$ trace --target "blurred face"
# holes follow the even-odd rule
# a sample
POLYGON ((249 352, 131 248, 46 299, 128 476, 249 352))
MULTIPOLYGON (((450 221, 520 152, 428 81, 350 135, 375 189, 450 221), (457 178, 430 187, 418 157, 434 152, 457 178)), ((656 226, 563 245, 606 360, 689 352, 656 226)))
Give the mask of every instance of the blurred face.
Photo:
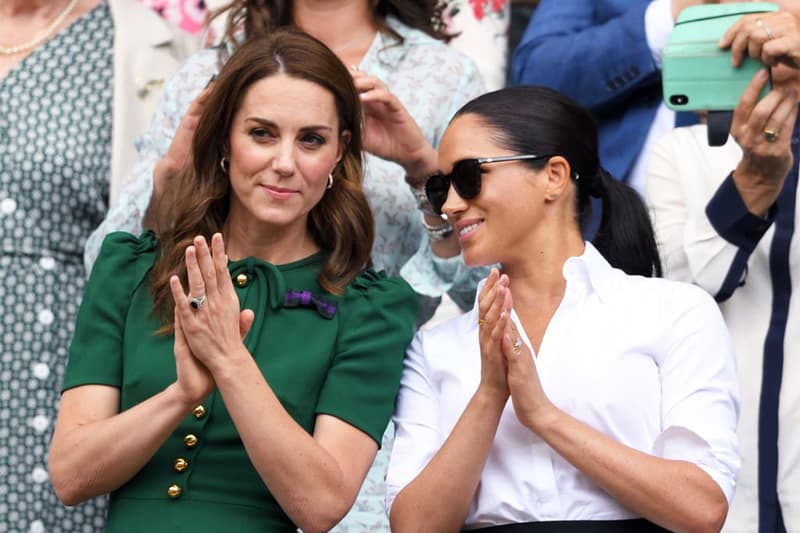
POLYGON ((255 82, 248 90, 232 122, 230 133, 229 175, 232 189, 229 220, 305 231, 308 214, 325 193, 329 175, 343 154, 344 138, 340 138, 338 116, 333 95, 326 89, 314 83, 280 74, 255 82))
MULTIPOLYGON (((451 185, 443 210, 452 224, 458 236, 466 263, 471 266, 475 266, 507 262, 513 254, 528 248, 523 242, 532 238, 535 229, 542 220, 546 181, 540 171, 533 170, 520 161, 510 161, 482 165, 481 190, 475 198, 468 200, 461 198, 451 185)), ((468 114, 457 117, 447 129, 440 144, 439 153, 439 167, 442 172, 449 173, 456 162, 463 159, 518 155, 508 149, 498 145, 491 140, 491 130, 475 115, 468 114)))

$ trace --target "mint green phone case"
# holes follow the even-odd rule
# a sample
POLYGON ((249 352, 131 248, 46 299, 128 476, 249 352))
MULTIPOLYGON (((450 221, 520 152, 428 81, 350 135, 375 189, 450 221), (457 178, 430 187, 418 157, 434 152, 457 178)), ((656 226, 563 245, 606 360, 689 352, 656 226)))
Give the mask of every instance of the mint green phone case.
MULTIPOLYGON (((662 62, 662 74, 664 101, 669 108, 676 111, 697 110, 728 111, 735 108, 743 91, 754 75, 764 64, 747 56, 740 67, 734 68, 731 64, 730 50, 720 50, 717 44, 726 31, 744 14, 775 11, 779 8, 775 4, 763 2, 750 3, 716 4, 694 6, 684 9, 679 16, 667 46, 663 49, 662 62)), ((769 86, 763 90, 762 97, 769 91, 769 86)))

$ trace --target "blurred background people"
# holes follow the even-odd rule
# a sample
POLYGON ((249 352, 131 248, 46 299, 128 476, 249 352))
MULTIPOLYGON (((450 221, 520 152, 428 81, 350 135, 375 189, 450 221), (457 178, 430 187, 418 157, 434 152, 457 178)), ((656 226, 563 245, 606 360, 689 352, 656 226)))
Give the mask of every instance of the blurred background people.
POLYGON ((443 15, 448 32, 456 36, 449 42, 450 46, 458 50, 474 60, 481 74, 486 90, 492 91, 506 86, 507 70, 508 38, 511 14, 511 0, 448 0, 443 15))
POLYGON ((190 165, 178 179, 183 187, 168 196, 176 223, 138 237, 120 231, 108 235, 89 281, 76 326, 50 457, 53 484, 67 505, 111 491, 107 532, 195 530, 251 532, 328 531, 350 508, 374 458, 394 405, 405 348, 413 334, 417 299, 406 282, 366 269, 373 233, 370 210, 362 189, 360 103, 350 73, 326 46, 294 28, 284 28, 243 44, 224 66, 199 117, 190 165))
POLYGON ((426 186, 433 208, 443 210, 458 230, 465 260, 471 266, 502 264, 484 280, 473 311, 417 335, 408 351, 394 417, 397 435, 387 477, 387 500, 393 531, 597 532, 719 531, 734 491, 738 459, 735 431, 738 412, 738 390, 732 342, 713 299, 696 287, 661 279, 658 252, 645 206, 635 192, 606 173, 599 164, 596 129, 588 112, 555 91, 540 87, 513 87, 481 96, 460 110, 443 136, 439 154, 443 174, 432 176, 426 186), (586 216, 590 196, 602 199, 605 217, 594 243, 583 240, 578 220, 586 216))
POLYGON ((533 84, 551 87, 569 96, 591 111, 598 123, 601 161, 611 174, 643 194, 646 163, 653 143, 680 123, 697 122, 689 113, 678 116, 661 103, 661 50, 666 44, 678 15, 686 6, 714 2, 710 0, 576 0, 568 2, 557 0, 542 0, 534 12, 527 29, 513 56, 510 79, 512 84, 533 84))
MULTIPOLYGON (((417 321, 424 322, 432 315, 442 295, 447 293, 464 309, 472 304, 476 280, 466 274, 456 237, 448 223, 428 208, 420 188, 425 178, 437 169, 436 145, 449 119, 464 102, 484 91, 480 76, 472 61, 447 46, 441 24, 441 8, 435 0, 348 0, 337 2, 236 0, 219 15, 225 18, 224 45, 195 54, 166 85, 164 97, 142 142, 130 183, 97 232, 88 240, 86 252, 87 268, 91 265, 107 232, 121 229, 138 235, 151 198, 156 201, 175 184, 174 177, 185 164, 191 120, 180 123, 190 105, 229 56, 244 41, 282 26, 295 25, 321 40, 351 69, 364 108, 365 192, 375 216, 375 238, 371 253, 373 267, 390 275, 401 274, 422 298, 417 321)), ((383 503, 385 470, 391 445, 391 430, 350 516, 341 525, 354 531, 389 529, 383 503)))
POLYGON ((800 246, 796 232, 798 216, 798 163, 800 159, 800 137, 796 123, 800 75, 800 5, 792 1, 778 2, 781 12, 745 16, 729 32, 721 46, 731 47, 736 65, 747 52, 772 67, 772 90, 759 102, 756 97, 767 83, 766 70, 755 76, 735 110, 730 139, 723 147, 709 147, 704 124, 675 130, 655 145, 647 180, 647 201, 651 208, 666 277, 698 284, 716 298, 735 342, 743 407, 738 432, 742 453, 742 467, 725 531, 771 533, 800 531, 800 357, 800 301, 796 296, 800 270, 800 246))
POLYGON ((81 255, 88 235, 104 218, 135 158, 134 138, 144 131, 165 83, 186 56, 196 48, 194 41, 133 0, 6 0, 0 3, 0 249, 0 310, 0 495, 0 531, 77 532, 102 530, 105 512, 103 498, 68 510, 58 502, 48 480, 46 458, 67 356, 67 351, 86 276, 81 255))

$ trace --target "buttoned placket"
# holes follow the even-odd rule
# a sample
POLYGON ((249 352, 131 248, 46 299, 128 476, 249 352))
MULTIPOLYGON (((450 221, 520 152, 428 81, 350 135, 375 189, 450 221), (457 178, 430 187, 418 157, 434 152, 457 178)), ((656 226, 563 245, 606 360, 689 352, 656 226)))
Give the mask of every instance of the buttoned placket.
MULTIPOLYGON (((534 361, 539 378, 545 393, 556 384, 552 378, 554 368, 565 363, 559 359, 559 345, 568 336, 576 332, 569 331, 577 319, 589 295, 590 285, 586 272, 576 261, 565 265, 564 272, 567 282, 563 298, 547 325, 538 353, 534 351, 529 338, 516 312, 512 308, 511 319, 517 327, 523 341, 529 349, 534 361)), ((525 467, 532 471, 535 484, 530 484, 523 488, 527 501, 536 501, 540 520, 554 520, 563 515, 563 511, 557 483, 558 477, 555 452, 540 438, 532 433, 529 447, 530 459, 525 467)), ((506 409, 510 409, 513 416, 513 406, 510 399, 506 409)))

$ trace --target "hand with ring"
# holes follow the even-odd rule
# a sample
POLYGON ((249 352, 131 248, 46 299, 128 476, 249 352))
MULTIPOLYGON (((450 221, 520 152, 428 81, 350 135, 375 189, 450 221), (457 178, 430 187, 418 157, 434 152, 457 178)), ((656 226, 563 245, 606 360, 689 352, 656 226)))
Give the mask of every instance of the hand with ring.
POLYGON ((795 89, 785 88, 775 88, 759 101, 758 97, 766 85, 768 77, 766 71, 762 69, 754 77, 743 93, 733 115, 731 134, 742 149, 742 157, 733 174, 733 180, 745 204, 750 212, 758 216, 764 216, 775 201, 791 168, 793 160, 791 138, 797 112, 797 93, 795 89))
POLYGON ((240 304, 229 273, 222 234, 214 234, 210 249, 204 237, 198 236, 186 250, 185 261, 188 283, 188 296, 184 290, 177 275, 170 278, 170 287, 176 306, 176 342, 179 335, 183 337, 192 355, 213 374, 231 357, 247 352, 242 341, 253 320, 252 310, 240 310, 240 304))
POLYGON ((767 13, 757 13, 743 16, 730 27, 719 42, 719 47, 723 49, 730 48, 732 64, 737 67, 741 64, 745 56, 749 56, 760 61, 770 67, 781 64, 794 68, 800 68, 800 20, 787 10, 767 13))
MULTIPOLYGON (((546 413, 555 408, 545 393, 540 381, 536 363, 520 332, 512 320, 508 320, 503 337, 503 351, 507 368, 507 381, 515 413, 519 422, 538 435, 541 430, 546 413)), ((509 292, 509 298, 512 306, 514 301, 509 292)))

